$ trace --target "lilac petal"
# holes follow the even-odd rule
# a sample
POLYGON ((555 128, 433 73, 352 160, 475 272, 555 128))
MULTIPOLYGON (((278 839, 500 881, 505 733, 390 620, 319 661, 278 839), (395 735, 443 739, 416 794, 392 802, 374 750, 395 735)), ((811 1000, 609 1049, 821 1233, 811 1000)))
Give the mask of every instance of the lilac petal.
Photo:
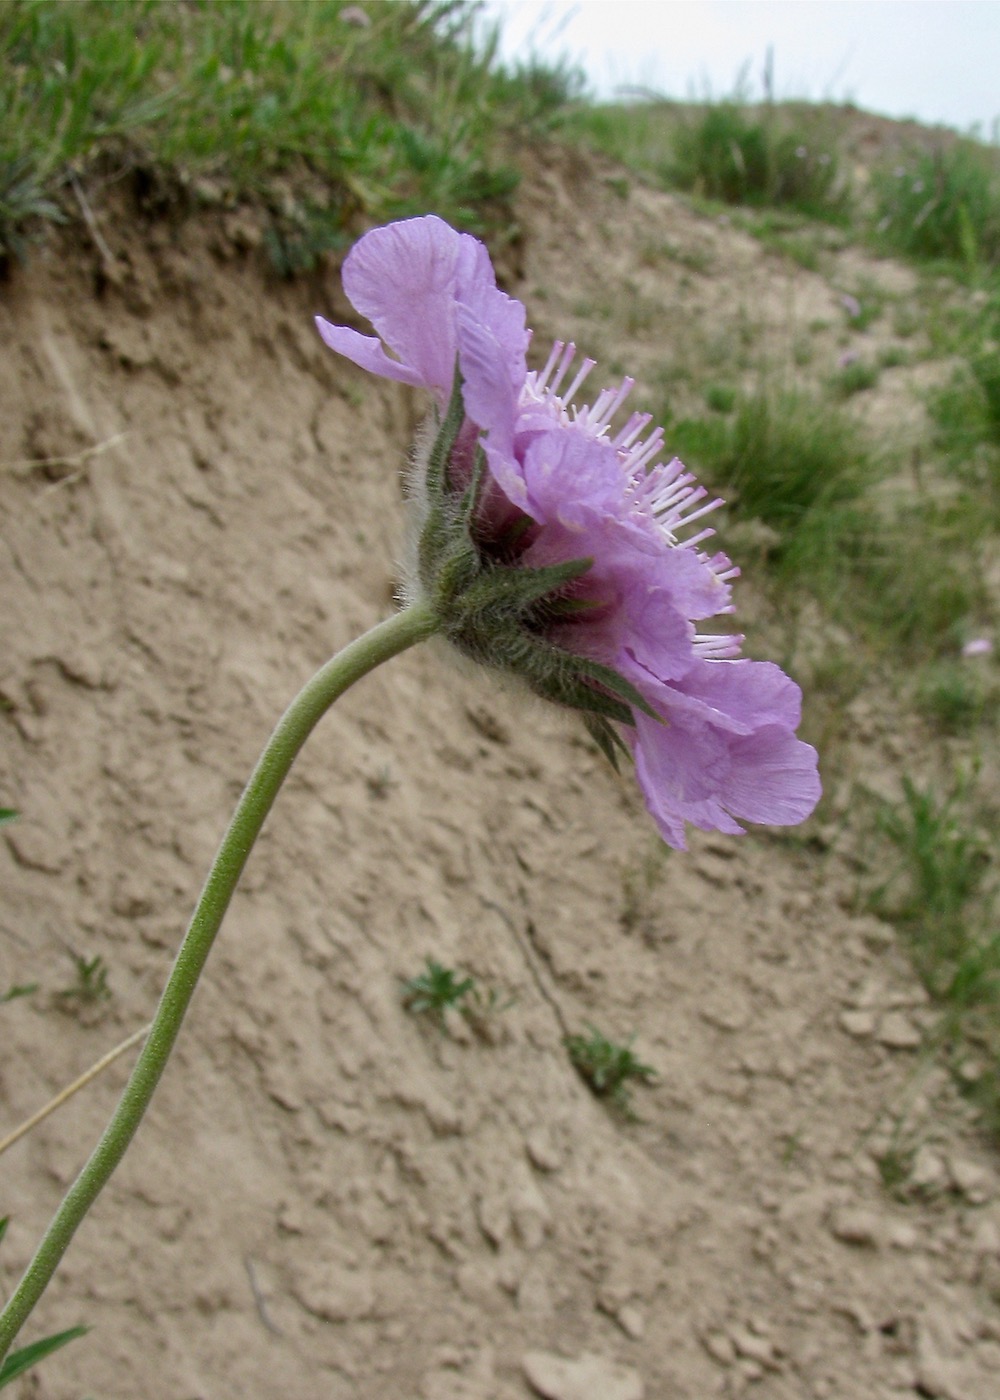
POLYGON ((459 233, 434 215, 374 228, 357 243, 345 261, 342 274, 344 288, 351 302, 370 322, 403 363, 418 374, 418 382, 445 395, 451 388, 457 349, 453 306, 460 287, 467 291, 477 280, 495 286, 488 253, 477 240, 459 233))
MULTIPOLYGON (((616 454, 610 446, 552 424, 551 418, 536 420, 540 426, 524 432, 522 417, 517 420, 517 436, 511 437, 499 406, 495 407, 497 428, 486 440, 486 453, 493 476, 509 500, 546 528, 542 538, 545 557, 524 557, 525 564, 532 567, 582 556, 589 551, 580 548, 580 537, 596 522, 614 518, 614 511, 622 509, 621 473, 616 454), (577 536, 576 543, 567 545, 567 535, 577 536)), ((473 402, 485 412, 492 411, 488 395, 501 392, 498 383, 488 386, 481 382, 465 399, 471 413, 473 402)))
POLYGON ((728 810, 742 820, 775 825, 792 825, 802 821, 812 813, 821 794, 816 750, 786 730, 775 726, 735 741, 731 753, 731 769, 720 798, 728 810))
POLYGON ((668 711, 662 704, 658 707, 666 715, 662 722, 640 713, 635 714, 639 750, 649 781, 660 794, 668 797, 675 805, 701 802, 714 796, 728 776, 731 744, 727 735, 707 725, 691 722, 685 715, 668 711))
POLYGON ((481 420, 470 408, 469 413, 485 431, 494 431, 505 425, 509 434, 513 432, 514 416, 528 370, 528 363, 525 359, 531 334, 525 326, 525 308, 494 285, 477 281, 470 286, 458 288, 457 324, 459 361, 465 378, 471 379, 476 367, 481 367, 498 389, 506 389, 507 400, 491 399, 481 420), (466 373, 466 359, 470 369, 466 373))
POLYGON ((685 677, 671 697, 671 701, 699 714, 704 720, 736 733, 748 734, 767 725, 778 725, 793 731, 798 726, 801 716, 801 690, 775 663, 741 660, 699 661, 685 677))
POLYGON ((645 591, 634 590, 625 602, 618 652, 632 680, 636 674, 628 662, 634 659, 638 666, 661 681, 679 679, 691 665, 694 629, 670 591, 660 588, 651 588, 645 591))
POLYGON ((705 829, 715 829, 738 835, 742 830, 713 798, 713 788, 724 776, 727 764, 727 748, 721 737, 706 728, 698 729, 670 723, 661 724, 637 713, 637 734, 633 742, 637 778, 647 806, 665 840, 677 849, 686 849, 685 822, 691 822, 705 829))
POLYGON ((674 606, 692 621, 712 617, 728 610, 731 593, 729 586, 721 580, 705 558, 694 550, 664 546, 662 539, 652 540, 645 522, 639 527, 633 518, 623 522, 621 536, 623 549, 627 546, 631 557, 643 559, 641 575, 643 586, 661 589, 671 597, 674 606))
MULTIPOLYGON (((459 233, 433 215, 395 223, 366 233, 349 255, 343 267, 343 286, 354 307, 368 319, 400 361, 416 375, 414 382, 436 391, 443 400, 450 392, 459 345, 458 320, 459 308, 490 331, 509 366, 519 389, 526 372, 524 357, 528 342, 523 305, 497 289, 489 254, 483 244, 469 235, 459 233)), ((376 372, 387 372, 381 361, 376 372)))
MULTIPOLYGON (((693 652, 693 627, 671 604, 668 598, 651 596, 646 607, 634 599, 626 604, 615 598, 613 582, 605 577, 598 557, 585 577, 578 582, 576 596, 595 605, 593 612, 584 612, 576 619, 554 630, 553 639, 567 650, 584 655, 611 667, 642 690, 654 672, 660 681, 681 678, 691 665, 693 652)), ((565 558, 573 557, 568 549, 565 558)))
POLYGON ((491 325, 477 319, 469 307, 459 306, 456 313, 458 330, 459 364, 463 380, 463 397, 466 413, 478 427, 487 433, 489 443, 506 456, 511 457, 518 395, 524 380, 524 360, 500 340, 491 325))
POLYGON ((592 544, 581 552, 605 560, 609 569, 628 572, 643 590, 659 588, 670 596, 676 609, 692 620, 715 616, 729 608, 730 587, 696 550, 671 545, 653 516, 637 508, 624 488, 622 464, 618 453, 606 438, 597 439, 573 424, 547 425, 544 431, 526 431, 525 425, 538 421, 537 411, 530 410, 519 418, 513 460, 500 469, 506 472, 505 480, 516 474, 524 483, 517 502, 538 522, 548 527, 556 525, 591 536, 592 544))
MULTIPOLYGON (((705 829, 739 832, 739 820, 790 826, 809 816, 821 794, 815 749, 794 737, 793 726, 774 721, 773 715, 797 712, 797 687, 767 662, 699 662, 693 672, 703 691, 715 684, 701 673, 731 668, 743 693, 728 696, 729 704, 744 711, 740 720, 686 693, 688 677, 675 685, 639 686, 664 717, 662 724, 636 712, 635 756, 637 776, 647 804, 669 844, 676 844, 678 823, 690 822, 705 829), (753 680, 761 681, 757 724, 751 718, 753 680)), ((729 680, 719 687, 732 689, 729 680)))
POLYGON ((487 440, 484 445, 491 476, 507 500, 523 512, 528 513, 528 493, 519 464, 513 454, 487 440))
POLYGON ((423 387, 424 381, 418 372, 387 356, 380 341, 373 337, 366 337, 351 328, 333 325, 317 315, 315 321, 320 334, 327 346, 369 372, 417 387, 423 387))
POLYGON ((522 473, 527 488, 530 514, 540 523, 558 525, 570 530, 584 530, 596 517, 614 519, 625 511, 621 469, 616 452, 606 441, 597 440, 561 425, 534 435, 519 454, 523 462, 522 473))

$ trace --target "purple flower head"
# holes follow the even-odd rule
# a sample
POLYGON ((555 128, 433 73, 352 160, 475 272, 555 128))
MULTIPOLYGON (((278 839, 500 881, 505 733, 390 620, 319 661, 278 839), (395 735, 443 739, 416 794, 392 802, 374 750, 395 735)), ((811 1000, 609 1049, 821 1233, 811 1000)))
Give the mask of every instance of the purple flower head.
POLYGON ((739 574, 725 554, 702 548, 714 532, 703 519, 719 505, 676 458, 663 460, 663 431, 638 412, 619 420, 633 381, 604 389, 589 406, 574 403, 595 362, 576 363, 575 347, 557 342, 542 370, 528 370, 524 307, 498 289, 487 252, 479 242, 430 215, 374 230, 360 239, 343 266, 344 287, 355 308, 370 320, 382 340, 316 318, 327 345, 375 374, 429 390, 437 402, 437 426, 420 481, 419 589, 436 610, 443 632, 466 654, 519 676, 538 694, 582 711, 590 732, 613 762, 618 751, 632 752, 645 800, 666 842, 684 849, 686 822, 706 830, 739 832, 743 821, 791 825, 809 816, 820 794, 815 750, 795 737, 800 715, 800 691, 776 666, 738 658, 742 637, 701 630, 710 619, 732 611, 731 581, 739 574))

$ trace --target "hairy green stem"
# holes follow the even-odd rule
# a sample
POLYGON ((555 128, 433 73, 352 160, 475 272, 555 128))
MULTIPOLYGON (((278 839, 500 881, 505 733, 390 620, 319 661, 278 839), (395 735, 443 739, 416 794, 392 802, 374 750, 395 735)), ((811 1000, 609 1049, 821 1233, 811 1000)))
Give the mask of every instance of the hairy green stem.
POLYGON ((270 738, 245 789, 220 846, 173 967, 143 1049, 104 1134, 60 1206, 14 1294, 0 1316, 0 1362, 51 1279, 79 1224, 119 1163, 137 1129, 166 1064, 199 977, 247 859, 274 800, 304 742, 327 709, 348 687, 381 663, 434 633, 438 624, 431 608, 418 602, 382 622, 334 656, 310 680, 287 709, 270 738))

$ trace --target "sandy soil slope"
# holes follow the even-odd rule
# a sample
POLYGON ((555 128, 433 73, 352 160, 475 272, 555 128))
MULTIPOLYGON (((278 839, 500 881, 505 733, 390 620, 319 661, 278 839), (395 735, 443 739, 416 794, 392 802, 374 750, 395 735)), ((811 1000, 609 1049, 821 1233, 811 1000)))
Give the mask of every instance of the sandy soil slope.
MULTIPOLYGON (((700 1400, 704 1397, 995 1400, 1000 1369, 1000 1200, 997 1168, 945 1079, 918 1050, 931 1013, 889 926, 856 911, 857 867, 821 824, 813 840, 704 838, 664 859, 630 777, 613 775, 572 720, 503 692, 427 645, 364 681, 324 720, 276 807, 228 918, 168 1073, 133 1149, 73 1245, 29 1335, 88 1321, 94 1329, 11 1391, 44 1400, 318 1400, 700 1400), (430 957, 468 971, 509 1004, 476 1033, 457 1023, 449 1036, 402 1009, 399 985, 430 957), (628 1122, 595 1100, 568 1063, 562 1037, 592 1021, 659 1071, 628 1122), (887 1194, 875 1165, 903 1108, 922 1145, 906 1200, 887 1194)), ((235 216, 177 227, 99 209, 114 265, 89 246, 52 244, 0 289, 1 801, 25 814, 0 839, 0 986, 39 981, 39 992, 0 1007, 0 1135, 149 1016, 220 832, 271 723, 298 686, 329 654, 389 611, 405 529, 399 470, 420 405, 336 361, 314 335, 311 313, 347 314, 335 277, 288 287, 266 277, 235 216), (105 960, 111 997, 88 1004, 58 994, 74 983, 73 955, 105 960)), ((746 236, 648 190, 628 195, 583 168, 538 175, 522 195, 523 239, 501 262, 544 344, 569 335, 648 386, 694 342, 752 325, 761 357, 839 295, 829 280, 779 262, 746 236), (624 328, 607 310, 627 289, 649 313, 624 328)), ((123 1062, 0 1159, 0 1213, 12 1216, 0 1270, 13 1283, 126 1076, 123 1062)), ((893 748, 863 707, 840 776, 892 762, 893 748)), ((758 608, 749 583, 740 618, 753 627, 758 608)), ((871 273, 905 283, 908 272, 882 264, 871 273)))

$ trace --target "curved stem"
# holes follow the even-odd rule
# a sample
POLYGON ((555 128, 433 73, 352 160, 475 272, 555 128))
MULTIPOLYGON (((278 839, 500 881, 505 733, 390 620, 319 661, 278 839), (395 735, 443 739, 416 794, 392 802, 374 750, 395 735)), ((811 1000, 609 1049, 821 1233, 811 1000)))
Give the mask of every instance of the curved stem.
POLYGON ((80 1222, 122 1158, 151 1099, 170 1054, 199 977, 247 859, 272 804, 302 745, 329 706, 352 684, 382 662, 431 635, 438 626, 430 608, 419 602, 383 621, 328 661, 302 689, 276 726, 252 774, 221 843, 173 967, 143 1049, 104 1134, 60 1206, 14 1294, 0 1316, 0 1362, 51 1279, 80 1222))

